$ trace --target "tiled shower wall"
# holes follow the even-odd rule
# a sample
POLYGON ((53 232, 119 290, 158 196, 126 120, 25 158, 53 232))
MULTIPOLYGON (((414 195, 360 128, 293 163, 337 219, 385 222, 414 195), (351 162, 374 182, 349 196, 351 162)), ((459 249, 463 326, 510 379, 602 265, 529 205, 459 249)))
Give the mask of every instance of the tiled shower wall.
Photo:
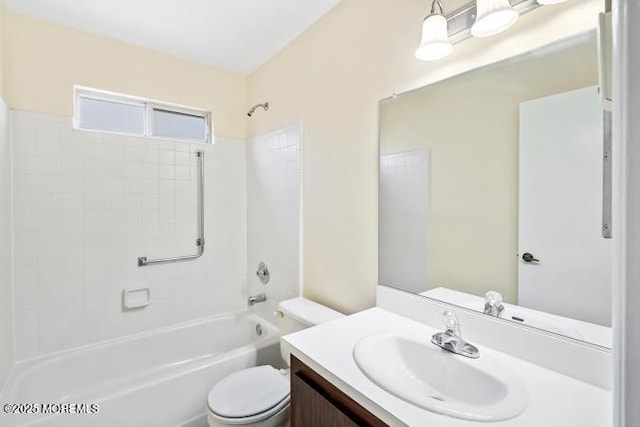
POLYGON ((294 125, 248 141, 247 149, 248 224, 248 289, 251 294, 266 293, 268 298, 267 303, 256 305, 255 310, 265 318, 274 322, 273 315, 279 301, 300 295, 301 277, 300 221, 301 199, 301 170, 300 154, 301 126, 294 125), (255 275, 260 260, 266 262, 269 267, 271 278, 269 284, 263 285, 255 275))
POLYGON ((14 362, 14 343, 12 317, 12 274, 11 219, 11 158, 9 132, 9 110, 5 103, 0 99, 0 393, 2 389, 14 362))
POLYGON ((22 360, 94 342, 245 307, 246 285, 246 170, 244 142, 217 139, 215 144, 193 144, 72 130, 70 118, 15 111, 11 113, 14 154, 15 306, 16 360, 22 360), (138 256, 159 257, 185 255, 195 252, 197 202, 195 149, 205 150, 205 253, 199 260, 143 267, 136 266, 138 256), (135 311, 122 311, 121 290, 140 287, 151 288, 151 306, 135 311))

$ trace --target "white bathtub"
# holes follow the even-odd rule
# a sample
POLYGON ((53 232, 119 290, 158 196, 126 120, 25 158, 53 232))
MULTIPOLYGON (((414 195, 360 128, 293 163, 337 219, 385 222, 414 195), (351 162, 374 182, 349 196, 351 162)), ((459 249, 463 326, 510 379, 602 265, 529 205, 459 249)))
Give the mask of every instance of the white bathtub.
MULTIPOLYGON (((102 343, 17 364, 0 401, 3 406, 15 404, 55 404, 60 403, 99 404, 98 414, 36 415, 8 415, 0 408, 0 426, 76 427, 98 426, 113 427, 199 426, 206 425, 204 418, 207 393, 219 379, 236 370, 261 364, 281 365, 278 330, 263 319, 247 311, 203 320, 102 343), (262 335, 256 331, 257 324, 261 325, 262 335)), ((34 410, 34 406, 20 408, 34 410)), ((83 410, 71 406, 69 410, 83 410)))

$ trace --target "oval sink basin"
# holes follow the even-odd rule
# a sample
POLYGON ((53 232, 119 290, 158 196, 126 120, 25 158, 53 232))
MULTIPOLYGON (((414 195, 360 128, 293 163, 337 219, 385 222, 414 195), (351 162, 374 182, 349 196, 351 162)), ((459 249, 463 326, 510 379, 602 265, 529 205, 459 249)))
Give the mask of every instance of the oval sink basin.
POLYGON ((358 367, 371 381, 386 391, 407 402, 426 410, 462 419, 477 421, 499 421, 514 418, 524 411, 528 402, 528 394, 522 382, 505 367, 481 352, 479 359, 472 359, 451 353, 434 345, 427 339, 419 341, 412 338, 392 333, 381 333, 364 337, 354 347, 353 356, 358 367))

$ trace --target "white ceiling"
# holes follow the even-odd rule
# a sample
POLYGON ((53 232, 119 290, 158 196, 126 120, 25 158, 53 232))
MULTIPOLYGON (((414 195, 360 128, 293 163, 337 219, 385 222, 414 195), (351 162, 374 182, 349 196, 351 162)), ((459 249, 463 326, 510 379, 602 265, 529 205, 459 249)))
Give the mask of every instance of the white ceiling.
POLYGON ((86 32, 116 39, 132 44, 244 74, 250 73, 265 62, 340 2, 340 0, 84 0, 5 0, 6 5, 13 11, 86 32))

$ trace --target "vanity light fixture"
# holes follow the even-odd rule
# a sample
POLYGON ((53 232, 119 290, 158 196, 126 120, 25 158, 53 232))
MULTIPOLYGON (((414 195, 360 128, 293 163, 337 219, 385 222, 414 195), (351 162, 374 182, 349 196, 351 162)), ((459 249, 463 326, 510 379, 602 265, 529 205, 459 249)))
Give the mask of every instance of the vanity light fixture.
POLYGON ((477 16, 471 30, 472 35, 478 37, 488 37, 499 33, 509 28, 517 21, 519 14, 516 10, 514 10, 508 0, 477 0, 477 16))
POLYGON ((431 7, 430 14, 424 19, 422 27, 422 35, 420 44, 415 53, 416 58, 427 61, 440 59, 450 55, 453 50, 453 45, 450 40, 448 34, 448 25, 446 17, 444 15, 444 8, 440 0, 433 0, 431 7))
POLYGON ((505 30, 514 24, 520 16, 548 4, 560 3, 567 0, 471 0, 461 7, 445 15, 443 0, 431 0, 430 14, 423 20, 421 42, 415 53, 416 58, 423 60, 435 60, 447 57, 453 50, 453 45, 461 42, 472 36, 485 37, 493 35, 505 30))

